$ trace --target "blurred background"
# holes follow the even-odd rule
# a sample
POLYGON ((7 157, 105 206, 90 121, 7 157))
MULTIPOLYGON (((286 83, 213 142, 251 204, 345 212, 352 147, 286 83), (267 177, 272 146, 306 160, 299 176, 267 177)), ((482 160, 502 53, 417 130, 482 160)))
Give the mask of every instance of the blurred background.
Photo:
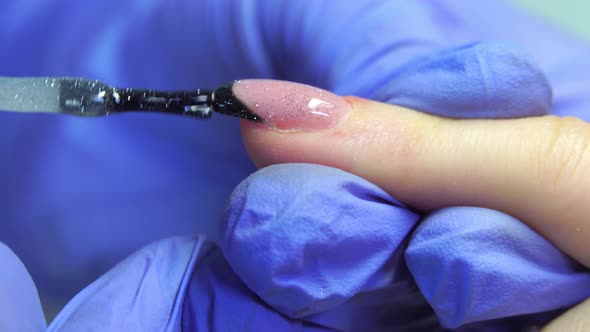
POLYGON ((590 41, 590 22, 587 15, 590 11, 590 2, 582 0, 565 0, 561 1, 545 0, 511 0, 516 4, 525 8, 536 14, 554 22, 555 23, 590 41))

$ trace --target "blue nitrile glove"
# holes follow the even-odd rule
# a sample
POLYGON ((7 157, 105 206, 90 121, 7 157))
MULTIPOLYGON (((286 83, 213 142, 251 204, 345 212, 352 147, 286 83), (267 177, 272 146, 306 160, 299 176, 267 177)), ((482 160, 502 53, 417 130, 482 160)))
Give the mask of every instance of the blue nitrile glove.
POLYGON ((35 286, 31 278, 23 264, 15 254, 4 244, 0 242, 0 331, 43 331, 46 327, 46 325, 39 299, 35 286))
POLYGON ((259 171, 245 181, 234 192, 226 214, 222 247, 229 264, 244 283, 267 303, 286 316, 327 324, 338 330, 371 331, 376 330, 391 331, 429 318, 421 293, 433 308, 444 328, 457 328, 463 324, 537 313, 542 314, 483 324, 478 326, 513 328, 555 317, 547 312, 566 308, 590 296, 590 274, 521 222, 500 212, 474 207, 447 208, 429 215, 414 229, 419 217, 370 183, 339 170, 316 165, 287 164, 274 166, 259 171), (415 291, 414 279, 421 292, 415 291))
MULTIPOLYGON (((411 240, 410 234, 420 217, 368 182, 345 172, 321 166, 292 164, 272 167, 260 171, 246 181, 234 192, 224 216, 221 246, 223 253, 204 240, 175 239, 156 244, 131 257, 76 296, 49 327, 53 331, 101 330, 251 330, 255 331, 324 330, 368 331, 409 330, 440 330, 444 327, 460 327, 464 330, 506 330, 546 321, 555 316, 553 312, 578 302, 588 294, 562 290, 581 288, 590 281, 590 275, 577 272, 570 260, 535 233, 512 218, 494 211, 475 208, 452 208, 436 222, 424 222, 411 240), (457 282, 437 282, 457 265, 474 266, 450 276, 457 282), (480 221, 470 228, 461 225, 474 219, 480 221), (534 289, 541 282, 550 285, 539 292, 534 289), (514 262, 532 262, 520 269, 514 262), (448 250, 450 240, 459 250, 448 250), (480 291, 483 283, 488 289, 480 291)), ((482 78, 467 70, 462 77, 439 69, 448 63, 470 63, 474 56, 482 63, 496 65, 528 77, 543 75, 509 51, 494 45, 477 45, 427 59, 436 64, 428 76, 434 71, 451 85, 459 80, 473 91, 482 78)), ((535 98, 528 104, 519 102, 518 94, 502 101, 514 105, 538 105, 547 110, 550 91, 541 79, 539 84, 524 84, 521 94, 535 98)), ((503 85, 480 97, 493 102, 503 85)), ((426 109, 433 113, 449 111, 444 103, 440 108, 426 109)), ((536 108, 519 109, 524 116, 536 108)), ((480 98, 473 98, 474 106, 482 105, 480 98)))
MULTIPOLYGON (((307 164, 283 164, 262 169, 244 181, 231 195, 222 223, 221 249, 204 238, 172 238, 148 246, 128 258, 77 295, 51 324, 48 331, 380 331, 443 331, 438 320, 449 328, 468 322, 497 319, 463 326, 459 331, 514 331, 548 319, 553 313, 530 315, 567 306, 589 295, 590 273, 577 270, 575 264, 545 240, 519 221, 498 212, 477 208, 449 208, 430 215, 415 229, 419 216, 364 179, 333 168, 307 164), (435 306, 436 317, 420 292, 435 306)), ((43 331, 42 325, 22 331, 43 331)), ((32 302, 25 310, 40 306, 32 302)), ((35 292, 27 292, 29 298, 35 299, 35 292)), ((14 316, 14 323, 19 323, 20 315, 14 316)))
MULTIPOLYGON (((528 116, 533 109, 521 100, 517 105, 505 102, 521 92, 520 84, 533 82, 535 71, 507 71, 493 76, 494 70, 479 74, 454 66, 446 68, 459 75, 442 75, 438 54, 453 56, 448 50, 483 40, 509 41, 532 56, 548 75, 555 92, 555 112, 589 118, 588 79, 590 52, 586 45, 500 2, 384 0, 334 1, 250 0, 138 1, 102 0, 100 7, 76 0, 30 0, 7 3, 0 12, 0 75, 64 75, 96 78, 115 85, 176 89, 215 86, 229 80, 248 77, 269 77, 305 82, 345 94, 353 94, 439 113, 464 112, 476 100, 481 115, 492 116, 495 110, 528 116), (494 83, 490 103, 481 102, 487 96, 486 83, 494 83), (440 102, 440 90, 449 97, 440 108, 428 109, 440 102), (446 77, 460 78, 467 73, 469 85, 446 77)), ((139 246, 169 235, 211 231, 226 196, 237 183, 254 169, 240 143, 236 120, 220 117, 208 123, 168 116, 137 114, 90 120, 61 116, 1 114, 0 142, 2 149, 0 180, 0 240, 8 243, 27 265, 37 283, 42 298, 67 298, 139 246)), ((545 85, 541 80, 531 94, 538 96, 545 85)), ((495 62, 483 57, 489 68, 497 68, 495 62)))

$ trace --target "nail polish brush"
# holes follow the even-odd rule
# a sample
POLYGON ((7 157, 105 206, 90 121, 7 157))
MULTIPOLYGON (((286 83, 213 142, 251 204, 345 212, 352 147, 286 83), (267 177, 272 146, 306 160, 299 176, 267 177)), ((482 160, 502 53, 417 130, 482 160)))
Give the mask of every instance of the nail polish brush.
POLYGON ((182 91, 162 91, 150 89, 119 88, 110 86, 94 80, 75 78, 56 78, 34 77, 30 78, 0 77, 0 110, 18 112, 43 113, 61 113, 80 116, 104 116, 128 112, 153 112, 175 114, 204 119, 210 118, 213 111, 260 122, 261 118, 252 113, 237 100, 233 96, 230 85, 223 86, 213 91, 199 89, 182 91))
POLYGON ((302 129, 311 130, 331 127, 337 124, 351 109, 344 99, 327 91, 307 85, 283 81, 254 79, 235 81, 213 90, 198 89, 179 91, 165 91, 149 89, 121 88, 110 86, 95 80, 76 78, 33 77, 27 78, 0 76, 0 110, 27 113, 59 113, 80 116, 104 116, 129 112, 152 112, 181 115, 201 119, 210 119, 214 112, 238 117, 262 123, 279 130, 295 130, 302 129))

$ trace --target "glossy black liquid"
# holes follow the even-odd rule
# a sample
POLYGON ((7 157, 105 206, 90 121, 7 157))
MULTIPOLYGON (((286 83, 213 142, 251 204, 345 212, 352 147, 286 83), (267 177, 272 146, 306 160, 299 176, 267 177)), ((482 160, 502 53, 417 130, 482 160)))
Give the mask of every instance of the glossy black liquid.
POLYGON ((263 119, 249 110, 235 95, 233 92, 234 81, 217 89, 213 92, 212 99, 212 105, 215 111, 224 114, 234 116, 253 121, 262 122, 263 119))
POLYGON ((211 92, 206 90, 178 91, 162 91, 147 89, 118 88, 109 86, 97 81, 70 79, 65 79, 60 82, 59 98, 60 102, 60 112, 79 115, 105 115, 126 112, 152 112, 178 114, 192 117, 205 118, 211 117, 212 110, 211 99, 211 92))
POLYGON ((64 113, 85 116, 97 116, 128 112, 152 112, 176 114, 200 118, 210 118, 213 111, 224 114, 238 117, 253 121, 262 122, 262 118, 249 110, 233 93, 233 82, 223 86, 212 92, 207 90, 179 91, 163 91, 147 89, 118 88, 109 86, 97 81, 78 79, 59 79, 59 103, 60 113, 64 113))

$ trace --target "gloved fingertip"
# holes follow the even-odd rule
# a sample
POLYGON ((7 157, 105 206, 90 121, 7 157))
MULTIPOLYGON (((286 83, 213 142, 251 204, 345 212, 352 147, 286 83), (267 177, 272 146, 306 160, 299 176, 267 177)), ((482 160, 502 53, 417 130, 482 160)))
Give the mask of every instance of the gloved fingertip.
POLYGON ((415 223, 418 217, 374 185, 356 176, 334 168, 308 164, 284 164, 267 167, 259 171, 240 184, 231 196, 223 218, 221 247, 229 263, 244 283, 267 303, 280 312, 294 318, 298 318, 323 311, 340 304, 361 291, 385 285, 394 277, 399 257, 399 247, 415 223))
POLYGON ((551 311, 572 305, 589 296, 590 273, 579 268, 572 260, 527 226, 516 219, 501 212, 477 207, 453 207, 437 211, 425 218, 413 234, 405 254, 406 262, 419 288, 438 316, 443 326, 452 329, 467 323, 551 311))
POLYGON ((549 81, 541 69, 527 56, 515 48, 505 44, 493 42, 479 42, 451 49, 416 59, 403 67, 393 77, 376 95, 375 99, 438 115, 455 118, 514 118, 544 115, 550 113, 552 105, 552 91, 549 81))

